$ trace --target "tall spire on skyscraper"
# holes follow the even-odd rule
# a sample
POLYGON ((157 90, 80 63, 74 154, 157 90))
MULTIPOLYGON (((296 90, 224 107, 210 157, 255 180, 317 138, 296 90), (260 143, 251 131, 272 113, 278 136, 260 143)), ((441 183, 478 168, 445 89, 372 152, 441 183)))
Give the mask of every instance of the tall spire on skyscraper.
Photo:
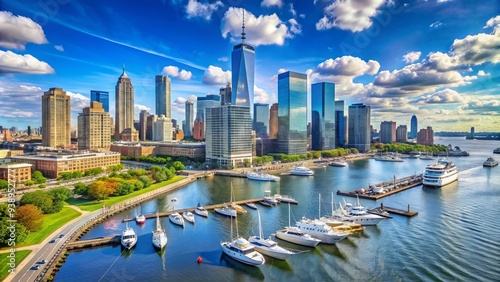
POLYGON ((245 35, 246 35, 245 31, 244 18, 244 14, 245 10, 243 7, 243 14, 242 27, 242 31, 241 36, 242 42, 243 44, 246 38, 245 35))

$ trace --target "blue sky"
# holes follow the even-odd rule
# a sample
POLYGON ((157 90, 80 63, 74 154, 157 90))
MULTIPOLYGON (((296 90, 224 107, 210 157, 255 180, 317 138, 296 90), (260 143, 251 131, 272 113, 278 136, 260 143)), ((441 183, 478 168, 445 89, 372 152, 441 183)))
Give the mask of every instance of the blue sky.
POLYGON ((136 117, 141 109, 154 110, 154 76, 161 73, 170 75, 172 82, 172 116, 180 121, 184 119, 184 100, 216 93, 230 75, 232 46, 240 40, 242 11, 245 10, 246 42, 256 47, 255 102, 277 103, 277 73, 287 70, 308 73, 308 83, 327 81, 336 83, 336 99, 346 100, 347 105, 361 102, 372 106, 372 124, 377 129, 385 119, 408 125, 412 114, 417 114, 420 128, 431 126, 437 131, 468 131, 472 125, 479 131, 500 131, 500 4, 497 0, 473 1, 445 0, 409 1, 385 0, 262 0, 256 1, 158 0, 138 1, 52 0, 48 1, 0 0, 0 125, 7 127, 41 126, 41 95, 51 87, 61 87, 71 95, 73 126, 80 111, 89 104, 90 90, 110 91, 110 109, 114 103, 114 89, 124 63, 135 90, 136 117))

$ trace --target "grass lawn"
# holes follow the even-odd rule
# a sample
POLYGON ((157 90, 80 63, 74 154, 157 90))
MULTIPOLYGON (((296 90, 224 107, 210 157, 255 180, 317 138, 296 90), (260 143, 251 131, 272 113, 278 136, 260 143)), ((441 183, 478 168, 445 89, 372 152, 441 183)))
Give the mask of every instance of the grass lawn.
MULTIPOLYGON (((10 262, 10 260, 7 256, 11 254, 8 252, 6 253, 1 253, 0 256, 0 281, 2 281, 8 276, 10 267, 10 266, 6 264, 10 262)), ((20 262, 30 254, 31 250, 24 250, 20 251, 16 251, 15 254, 15 265, 18 266, 20 262)))
POLYGON ((102 208, 103 202, 108 207, 119 202, 124 201, 139 195, 144 194, 159 188, 176 182, 186 178, 181 176, 175 176, 171 179, 160 183, 156 183, 147 188, 135 191, 127 195, 119 196, 113 196, 101 202, 93 200, 89 200, 80 198, 71 198, 66 201, 69 205, 73 205, 78 206, 81 210, 90 211, 94 211, 102 208))
POLYGON ((65 224, 73 219, 78 217, 81 213, 77 211, 72 208, 64 207, 60 212, 53 214, 49 214, 44 216, 44 220, 42 228, 36 232, 30 232, 25 240, 21 243, 16 246, 19 247, 33 245, 41 243, 44 239, 56 230, 65 224))

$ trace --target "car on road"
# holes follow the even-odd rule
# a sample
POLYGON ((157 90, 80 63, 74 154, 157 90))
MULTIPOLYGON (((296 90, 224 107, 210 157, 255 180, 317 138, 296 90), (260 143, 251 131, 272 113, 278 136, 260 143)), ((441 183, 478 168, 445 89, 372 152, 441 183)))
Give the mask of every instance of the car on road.
POLYGON ((47 261, 48 260, 44 259, 40 261, 41 264, 45 264, 47 261))
POLYGON ((65 235, 64 234, 60 234, 59 237, 59 238, 63 238, 65 235))
POLYGON ((53 239, 48 242, 50 243, 55 243, 55 239, 53 239))
POLYGON ((31 268, 34 270, 39 270, 40 269, 40 265, 35 265, 31 268))

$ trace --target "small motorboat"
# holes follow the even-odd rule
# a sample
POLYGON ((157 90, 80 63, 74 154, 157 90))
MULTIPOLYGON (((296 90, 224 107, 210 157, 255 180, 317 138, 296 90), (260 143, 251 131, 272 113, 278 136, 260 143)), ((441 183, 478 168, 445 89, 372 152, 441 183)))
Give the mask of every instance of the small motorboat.
POLYGON ((245 205, 252 209, 257 209, 257 205, 256 207, 255 203, 250 202, 246 202, 245 205))
POLYGON ((194 224, 195 223, 195 219, 193 213, 188 211, 186 211, 182 213, 182 215, 185 220, 194 224))
POLYGON ((196 208, 195 207, 194 213, 200 216, 207 217, 208 217, 208 212, 204 207, 203 208, 199 202, 196 208))
POLYGON ((182 226, 184 229, 184 220, 182 216, 178 213, 173 213, 169 215, 169 220, 173 223, 177 225, 182 226))
POLYGON ((237 213, 235 209, 226 205, 225 205, 221 208, 216 208, 214 209, 217 213, 228 216, 232 217, 236 217, 237 215, 237 213))
POLYGON ((347 167, 347 162, 346 162, 343 160, 339 160, 337 161, 333 161, 329 162, 329 166, 340 167, 347 167))
POLYGON ((146 220, 145 216, 141 214, 139 216, 138 214, 135 218, 136 223, 139 224, 144 224, 146 220))
POLYGON ((121 239, 121 244, 124 248, 129 249, 130 249, 136 245, 137 241, 137 236, 133 228, 129 227, 127 222, 126 227, 126 229, 122 232, 121 239))
POLYGON ((298 201, 291 197, 287 195, 274 194, 274 198, 280 202, 296 204, 298 204, 298 201))

